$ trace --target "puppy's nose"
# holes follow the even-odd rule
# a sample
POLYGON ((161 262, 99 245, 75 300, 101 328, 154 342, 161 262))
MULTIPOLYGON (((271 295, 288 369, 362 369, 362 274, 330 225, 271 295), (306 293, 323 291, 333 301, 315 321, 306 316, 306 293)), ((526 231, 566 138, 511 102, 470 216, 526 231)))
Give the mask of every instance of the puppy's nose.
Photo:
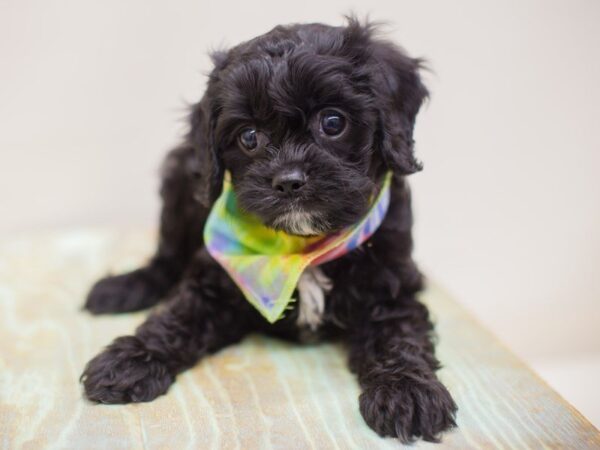
POLYGON ((297 168, 285 170, 275 176, 272 181, 272 187, 276 190, 282 193, 289 194, 295 193, 301 189, 306 183, 306 176, 304 172, 297 168))

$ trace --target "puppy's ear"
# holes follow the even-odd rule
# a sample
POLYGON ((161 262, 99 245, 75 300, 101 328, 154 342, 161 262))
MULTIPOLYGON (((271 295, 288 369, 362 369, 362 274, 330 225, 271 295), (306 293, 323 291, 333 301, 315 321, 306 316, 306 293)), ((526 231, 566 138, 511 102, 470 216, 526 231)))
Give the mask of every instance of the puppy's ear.
POLYGON ((428 96, 428 92, 421 80, 420 71, 423 66, 422 60, 408 57, 403 50, 388 42, 375 40, 371 42, 370 48, 373 67, 372 77, 376 106, 379 110, 378 141, 384 161, 389 168, 399 175, 408 175, 421 170, 423 165, 415 158, 413 151, 414 144, 413 131, 417 114, 423 102, 428 96))
POLYGON ((211 55, 215 67, 209 76, 209 80, 206 92, 201 101, 193 106, 190 118, 190 131, 186 139, 194 149, 199 160, 199 177, 195 192, 196 199, 209 209, 222 191, 224 172, 223 164, 215 135, 215 131, 218 112, 217 86, 218 82, 218 73, 226 64, 227 53, 223 52, 216 52, 211 55))

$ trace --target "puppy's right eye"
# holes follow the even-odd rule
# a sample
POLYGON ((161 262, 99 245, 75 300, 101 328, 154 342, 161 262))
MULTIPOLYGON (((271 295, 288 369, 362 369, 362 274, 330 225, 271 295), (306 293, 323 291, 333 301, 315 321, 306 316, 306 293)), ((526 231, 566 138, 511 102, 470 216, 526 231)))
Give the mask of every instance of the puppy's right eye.
POLYGON ((242 130, 239 135, 239 141, 244 150, 249 151, 255 150, 258 144, 257 136, 257 132, 255 128, 247 127, 242 130))
POLYGON ((339 112, 335 110, 327 110, 322 112, 320 124, 323 133, 330 137, 334 137, 339 135, 343 132, 346 125, 346 120, 344 116, 339 112))

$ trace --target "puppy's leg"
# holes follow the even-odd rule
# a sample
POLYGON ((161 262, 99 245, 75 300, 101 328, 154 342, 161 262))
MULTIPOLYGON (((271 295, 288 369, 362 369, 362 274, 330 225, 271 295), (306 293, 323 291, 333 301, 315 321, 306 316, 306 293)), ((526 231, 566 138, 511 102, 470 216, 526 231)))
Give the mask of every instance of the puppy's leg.
POLYGON ((84 307, 94 314, 126 312, 147 308, 157 303, 179 280, 192 255, 202 245, 202 231, 208 210, 194 200, 194 183, 198 181, 196 175, 196 160, 192 147, 185 146, 173 150, 167 157, 163 166, 163 176, 161 192, 163 203, 161 216, 160 237, 159 245, 156 253, 147 266, 125 274, 107 277, 99 281, 92 287, 84 307))
POLYGON ((428 318, 428 310, 411 295, 407 295, 399 304, 381 304, 359 328, 353 331, 350 341, 350 367, 356 372, 363 391, 359 399, 361 413, 369 426, 382 436, 394 436, 407 443, 418 437, 431 441, 437 441, 441 432, 455 426, 455 414, 457 407, 448 391, 436 377, 435 372, 439 367, 430 337, 432 326, 428 318))
POLYGON ((209 264, 210 257, 202 249, 199 263, 187 273, 168 301, 150 316, 136 331, 135 335, 120 337, 87 364, 82 377, 86 396, 93 401, 105 403, 122 403, 151 401, 158 396, 165 393, 174 380, 177 373, 191 366, 201 357, 239 340, 250 330, 253 316, 249 303, 245 301, 223 271, 215 263, 209 264))

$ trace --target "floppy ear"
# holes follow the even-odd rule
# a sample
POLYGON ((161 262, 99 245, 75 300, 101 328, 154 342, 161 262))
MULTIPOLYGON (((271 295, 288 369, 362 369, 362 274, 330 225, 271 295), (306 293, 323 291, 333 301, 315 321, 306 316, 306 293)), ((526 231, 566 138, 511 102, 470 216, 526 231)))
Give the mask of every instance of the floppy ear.
POLYGON ((374 67, 372 78, 374 91, 379 112, 379 124, 378 128, 379 144, 384 161, 389 168, 399 175, 408 175, 421 170, 423 165, 414 157, 413 149, 414 145, 413 130, 417 114, 423 102, 428 96, 428 92, 422 81, 419 73, 423 65, 422 60, 412 58, 406 55, 402 49, 388 42, 382 41, 372 41, 371 54, 374 67))
POLYGON ((224 172, 223 164, 215 135, 215 131, 218 112, 217 88, 218 80, 218 73, 226 64, 226 52, 216 52, 211 55, 215 67, 209 76, 209 80, 206 92, 199 103, 193 105, 190 117, 190 131, 187 136, 188 142, 194 149, 199 161, 199 177, 195 192, 196 199, 206 207, 210 208, 222 191, 224 172))

